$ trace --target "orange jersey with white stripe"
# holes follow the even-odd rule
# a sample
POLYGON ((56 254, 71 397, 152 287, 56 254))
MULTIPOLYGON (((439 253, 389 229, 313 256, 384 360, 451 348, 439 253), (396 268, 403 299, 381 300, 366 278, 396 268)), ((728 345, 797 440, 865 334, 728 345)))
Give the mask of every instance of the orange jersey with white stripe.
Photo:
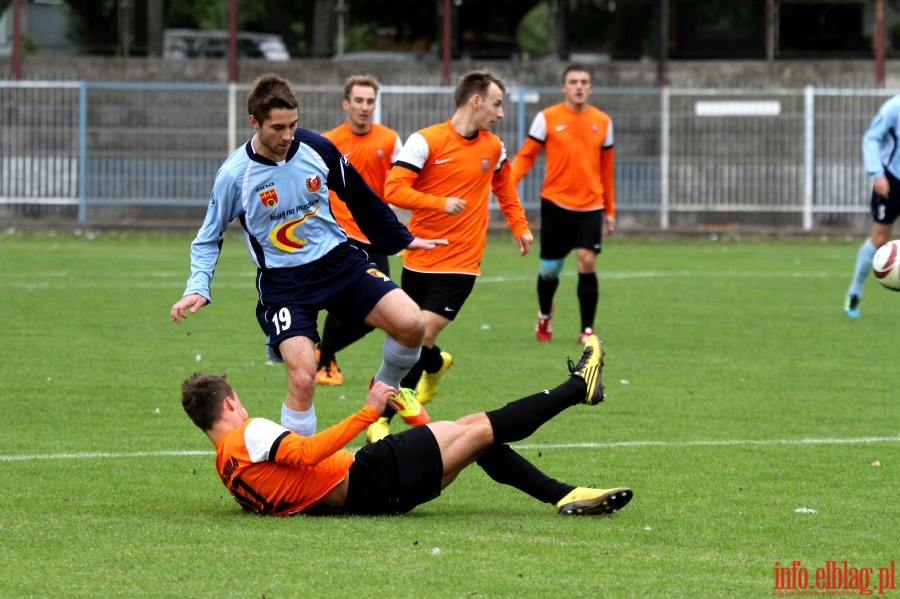
POLYGON ((480 274, 480 264, 485 248, 489 216, 488 205, 491 191, 495 196, 515 238, 531 233, 515 187, 510 178, 505 148, 499 137, 488 131, 481 131, 472 139, 463 138, 448 121, 417 131, 408 139, 385 183, 385 198, 390 204, 413 211, 407 228, 417 237, 424 239, 448 239, 449 245, 436 247, 432 250, 404 253, 404 268, 419 272, 469 274, 480 274), (456 216, 444 212, 447 197, 457 197, 466 201, 466 209, 456 216))
POLYGON ((525 142, 516 154, 512 164, 512 181, 516 185, 532 167, 542 148, 545 152, 546 170, 540 196, 566 209, 576 211, 585 211, 603 209, 608 216, 615 216, 613 126, 610 116, 592 106, 588 106, 586 112, 573 112, 563 102, 542 110, 535 118, 525 142))
POLYGON ((250 418, 239 427, 222 435, 216 442, 216 469, 222 481, 244 510, 273 515, 290 515, 313 507, 323 499, 343 480, 354 460, 354 454, 342 448, 380 415, 368 404, 361 410, 335 425, 310 437, 302 437, 272 421, 260 418, 250 418))
MULTIPOLYGON (((376 193, 379 197, 384 198, 384 182, 402 147, 398 133, 387 127, 373 122, 371 129, 365 134, 360 135, 353 132, 345 121, 339 126, 321 135, 333 142, 338 149, 361 175, 364 180, 376 193)), ((350 238, 369 243, 368 238, 363 234, 346 205, 336 194, 330 193, 330 199, 332 212, 335 218, 350 238)))

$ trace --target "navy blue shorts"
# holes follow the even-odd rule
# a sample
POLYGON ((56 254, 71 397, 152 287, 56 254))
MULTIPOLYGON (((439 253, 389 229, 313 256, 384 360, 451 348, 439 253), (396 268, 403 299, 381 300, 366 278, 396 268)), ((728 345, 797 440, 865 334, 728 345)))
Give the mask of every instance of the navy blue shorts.
POLYGON ((386 275, 390 276, 390 266, 389 257, 375 249, 371 244, 352 238, 348 238, 348 243, 367 254, 369 260, 377 268, 386 275))
POLYGON ((583 212, 569 210, 562 208, 546 199, 542 198, 541 202, 540 259, 556 260, 564 258, 575 248, 582 248, 591 250, 598 254, 601 252, 602 236, 602 230, 604 222, 604 213, 602 209, 583 212))
POLYGON ((474 287, 476 276, 467 274, 423 273, 404 268, 401 277, 401 287, 416 303, 420 308, 440 315, 451 321, 455 319, 474 287))
POLYGON ((265 334, 274 357, 280 357, 277 346, 285 339, 296 336, 305 336, 318 343, 317 319, 320 311, 326 310, 342 321, 351 322, 362 322, 384 295, 399 287, 371 263, 365 253, 347 243, 342 243, 315 263, 291 268, 257 270, 257 286, 259 297, 256 313, 259 324, 265 334))
POLYGON ((387 436, 381 440, 363 447, 356 452, 354 461, 349 471, 349 482, 346 501, 342 509, 342 513, 367 515, 400 514, 405 513, 420 505, 440 496, 443 467, 439 446, 435 437, 427 426, 420 426, 387 436))
POLYGON ((873 191, 871 198, 871 214, 875 222, 883 224, 893 224, 900 213, 900 181, 890 173, 884 172, 889 184, 889 193, 887 198, 878 195, 873 191))

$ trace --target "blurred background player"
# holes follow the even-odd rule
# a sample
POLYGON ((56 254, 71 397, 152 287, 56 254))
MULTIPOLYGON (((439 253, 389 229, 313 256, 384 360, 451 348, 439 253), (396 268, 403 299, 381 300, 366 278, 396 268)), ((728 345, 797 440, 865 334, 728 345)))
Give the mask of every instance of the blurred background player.
POLYGON ((864 283, 872 267, 872 261, 877 250, 888 241, 895 221, 900 213, 900 148, 897 143, 900 138, 900 95, 896 95, 883 104, 871 122, 862 139, 862 150, 864 165, 868 174, 872 179, 871 212, 873 223, 870 235, 862 244, 859 249, 853 274, 844 305, 844 313, 854 319, 860 316, 860 306, 864 283))
MULTIPOLYGON (((407 141, 385 184, 386 201, 413 212, 408 227, 414 235, 439 234, 450 243, 427 254, 407 252, 404 257, 401 286, 422 309, 426 324, 426 332, 420 359, 403 379, 400 385, 415 388, 420 403, 428 403, 437 392, 438 381, 452 363, 452 357, 437 346, 436 341, 441 331, 455 319, 474 286, 484 252, 489 221, 488 196, 493 192, 512 232, 521 255, 527 254, 533 240, 518 194, 510 178, 506 150, 500 138, 489 130, 503 117, 504 82, 490 72, 479 70, 463 74, 455 90, 455 112, 448 120, 413 133, 407 141)), ((384 417, 368 428, 367 437, 371 442, 388 435, 391 414, 389 408, 384 417)))
POLYGON ((588 103, 591 90, 591 77, 584 65, 568 65, 563 74, 561 89, 565 100, 539 112, 533 120, 526 140, 512 161, 512 181, 515 186, 532 167, 542 148, 546 158, 546 169, 541 190, 540 268, 537 284, 539 309, 536 326, 536 336, 539 341, 550 341, 552 337, 551 319, 554 311, 553 301, 566 256, 574 249, 576 254, 578 278, 577 287, 581 324, 578 342, 582 343, 593 331, 599 295, 595 258, 601 250, 602 238, 615 230, 613 123, 608 115, 588 103))
MULTIPOLYGON (((366 182, 380 197, 384 198, 384 182, 402 147, 402 143, 397 132, 373 121, 379 87, 377 79, 371 75, 353 75, 346 80, 342 105, 347 117, 346 122, 322 135, 331 140, 360 174, 366 182)), ((324 323, 321 342, 317 346, 318 369, 315 382, 322 385, 342 385, 345 377, 337 365, 336 353, 368 334, 374 328, 361 321, 344 322, 329 312, 324 323)), ((381 273, 390 277, 389 257, 373 247, 354 219, 347 206, 336 194, 330 193, 332 213, 347 235, 349 242, 367 254, 370 260, 381 273)))

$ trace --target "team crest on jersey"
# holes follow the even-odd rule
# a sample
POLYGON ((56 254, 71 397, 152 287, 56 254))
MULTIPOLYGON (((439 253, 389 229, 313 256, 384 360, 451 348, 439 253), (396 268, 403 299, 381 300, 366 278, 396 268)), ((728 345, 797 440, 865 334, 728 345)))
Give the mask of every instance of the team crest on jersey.
POLYGON ((385 281, 390 281, 389 277, 378 269, 373 267, 367 270, 367 273, 373 277, 380 278, 385 281))
POLYGON ((592 128, 592 133, 598 133, 599 129, 598 125, 597 124, 593 124, 591 128, 592 128))
POLYGON ((488 172, 489 168, 489 160, 486 158, 482 158, 481 161, 481 172, 485 173, 488 172))
POLYGON ((265 207, 274 208, 278 203, 278 198, 277 193, 274 187, 263 190, 258 195, 259 198, 265 207))
POLYGON ((384 155, 385 155, 384 151, 382 148, 378 148, 376 152, 377 158, 380 161, 384 159, 384 155))
POLYGON ((311 175, 306 178, 305 183, 306 188, 309 192, 314 193, 318 192, 322 188, 322 183, 321 179, 319 175, 311 175))

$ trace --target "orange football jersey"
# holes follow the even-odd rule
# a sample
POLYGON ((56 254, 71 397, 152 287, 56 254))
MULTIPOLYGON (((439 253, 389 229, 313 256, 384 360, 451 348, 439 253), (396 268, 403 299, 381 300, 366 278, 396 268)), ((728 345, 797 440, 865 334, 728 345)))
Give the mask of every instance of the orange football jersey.
POLYGON ((427 251, 405 252, 404 267, 419 272, 467 274, 479 274, 481 261, 485 248, 489 216, 488 205, 491 191, 495 196, 515 238, 530 232, 529 227, 515 187, 509 177, 509 167, 504 146, 499 137, 489 131, 481 131, 472 139, 461 137, 448 121, 421 130, 410 136, 385 184, 385 199, 397 207, 413 210, 408 228, 416 237, 426 239, 447 239, 450 244, 427 251), (447 197, 459 197, 466 201, 466 208, 459 215, 451 215, 444 212, 447 197))
POLYGON ((324 498, 343 480, 354 460, 354 454, 342 448, 380 416, 375 409, 368 405, 339 423, 310 437, 302 437, 269 420, 258 418, 250 418, 239 427, 221 436, 216 443, 216 469, 223 483, 244 510, 273 515, 290 515, 313 507, 324 498))
MULTIPOLYGON (((384 182, 402 146, 399 135, 389 127, 374 123, 368 133, 361 135, 354 133, 345 122, 339 126, 321 135, 332 141, 379 197, 384 198, 384 182)), ((353 218, 345 203, 334 193, 330 193, 330 201, 334 217, 349 237, 366 243, 370 243, 353 218)))
POLYGON ((527 139, 515 156, 511 170, 513 183, 517 184, 531 168, 542 148, 545 150, 546 170, 541 190, 542 197, 568 210, 585 211, 603 208, 608 216, 615 216, 613 126, 609 116, 591 105, 584 113, 571 111, 563 102, 542 110, 534 120, 527 139))

